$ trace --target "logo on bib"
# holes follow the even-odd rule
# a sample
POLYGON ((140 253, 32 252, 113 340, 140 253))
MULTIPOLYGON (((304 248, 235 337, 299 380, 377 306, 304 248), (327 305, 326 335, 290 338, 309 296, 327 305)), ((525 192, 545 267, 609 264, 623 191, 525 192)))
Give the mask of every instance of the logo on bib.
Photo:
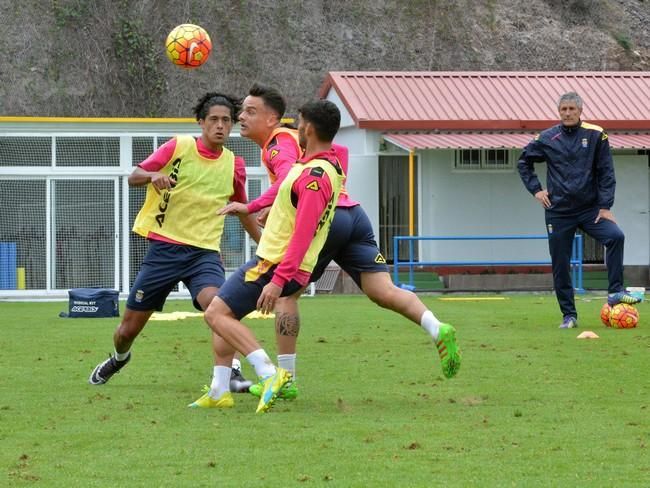
POLYGON ((306 188, 310 190, 317 191, 321 190, 320 189, 320 188, 317 181, 316 180, 312 180, 311 182, 306 185, 306 188))

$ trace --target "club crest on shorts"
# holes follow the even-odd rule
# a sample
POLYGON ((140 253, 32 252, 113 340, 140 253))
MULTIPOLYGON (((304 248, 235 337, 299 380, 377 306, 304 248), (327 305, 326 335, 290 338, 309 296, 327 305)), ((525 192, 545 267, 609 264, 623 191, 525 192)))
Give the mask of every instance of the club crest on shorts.
POLYGON ((136 291, 135 297, 135 301, 138 302, 142 302, 142 301, 144 297, 144 291, 140 289, 136 291))
POLYGON ((547 224, 547 230, 548 234, 552 234, 553 232, 553 228, 552 224, 547 224))
POLYGON ((378 253, 375 258, 374 261, 375 263, 380 264, 386 264, 386 260, 381 253, 378 253))

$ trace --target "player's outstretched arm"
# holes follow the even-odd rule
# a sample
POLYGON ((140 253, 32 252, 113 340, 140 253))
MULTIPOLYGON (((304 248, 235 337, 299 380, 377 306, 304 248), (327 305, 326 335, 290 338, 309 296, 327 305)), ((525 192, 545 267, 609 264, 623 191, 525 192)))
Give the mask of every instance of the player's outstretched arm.
POLYGON ((273 154, 268 156, 270 160, 265 162, 266 166, 270 168, 276 179, 267 190, 254 200, 248 203, 248 207, 249 213, 255 213, 264 208, 270 207, 278 193, 279 187, 292 167, 301 156, 301 150, 296 141, 290 136, 286 134, 277 135, 278 143, 273 149, 273 154))
POLYGON ((249 214, 249 212, 246 204, 239 202, 231 202, 216 211, 218 215, 233 215, 244 216, 249 214))

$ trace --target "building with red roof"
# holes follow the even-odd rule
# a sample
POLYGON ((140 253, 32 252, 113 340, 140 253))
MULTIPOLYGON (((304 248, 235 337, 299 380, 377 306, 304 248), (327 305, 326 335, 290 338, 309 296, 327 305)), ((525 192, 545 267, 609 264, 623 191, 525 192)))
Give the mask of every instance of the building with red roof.
MULTIPOLYGON (((557 102, 562 94, 571 91, 579 93, 584 101, 583 120, 603 127, 608 134, 614 157, 617 180, 616 202, 613 211, 626 236, 625 269, 641 268, 640 279, 647 283, 650 258, 650 73, 640 72, 330 72, 320 88, 319 95, 336 103, 342 111, 342 125, 336 140, 350 147, 350 166, 348 188, 353 197, 362 202, 372 221, 382 247, 392 259, 392 235, 488 235, 541 234, 545 232, 543 214, 537 203, 522 185, 515 166, 521 150, 538 132, 558 123, 557 102)), ((512 255, 512 245, 494 241, 466 247, 457 241, 418 249, 422 260, 455 260, 472 255, 481 259, 499 260, 512 255)), ((520 259, 549 259, 546 242, 532 242, 517 249, 520 259)), ((585 242, 586 262, 602 262, 602 250, 587 238, 585 242)), ((537 173, 545 180, 545 167, 538 164, 537 173)))

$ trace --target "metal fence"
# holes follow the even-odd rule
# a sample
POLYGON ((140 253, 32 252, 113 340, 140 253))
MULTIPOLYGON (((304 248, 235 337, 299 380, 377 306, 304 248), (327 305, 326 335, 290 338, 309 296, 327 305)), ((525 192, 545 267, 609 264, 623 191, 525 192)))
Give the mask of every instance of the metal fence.
MULTIPOLYGON (((61 295, 71 288, 86 287, 112 288, 126 294, 136 275, 147 246, 146 240, 132 233, 131 227, 145 196, 145 187, 130 188, 126 179, 135 166, 169 138, 178 133, 198 134, 196 123, 192 121, 167 125, 103 123, 98 127, 84 123, 15 123, 3 125, 0 120, 0 297, 9 297, 61 295)), ((242 228, 237 218, 227 216, 222 242, 222 256, 227 270, 233 270, 252 255, 255 245, 242 228)), ((268 186, 268 178, 261 165, 259 148, 252 142, 233 134, 227 146, 246 160, 249 198, 255 198, 268 186)), ((176 292, 185 294, 181 285, 176 292)))
MULTIPOLYGON (((492 236, 480 235, 472 236, 394 236, 393 241, 394 249, 398 249, 401 242, 408 243, 408 260, 399 260, 399 253, 395 253, 393 272, 393 281, 398 286, 406 285, 409 289, 415 290, 414 279, 414 271, 416 267, 427 266, 502 266, 547 265, 551 264, 551 260, 467 260, 445 261, 423 261, 415 260, 415 252, 414 243, 424 241, 479 241, 512 240, 516 241, 529 240, 548 240, 548 235, 498 235, 492 236), (401 283, 399 277, 399 271, 400 267, 408 268, 409 283, 401 283)), ((576 234, 572 246, 572 255, 570 261, 573 287, 579 292, 584 292, 583 283, 583 238, 582 234, 576 234)), ((516 247, 511 254, 516 255, 516 247)))

